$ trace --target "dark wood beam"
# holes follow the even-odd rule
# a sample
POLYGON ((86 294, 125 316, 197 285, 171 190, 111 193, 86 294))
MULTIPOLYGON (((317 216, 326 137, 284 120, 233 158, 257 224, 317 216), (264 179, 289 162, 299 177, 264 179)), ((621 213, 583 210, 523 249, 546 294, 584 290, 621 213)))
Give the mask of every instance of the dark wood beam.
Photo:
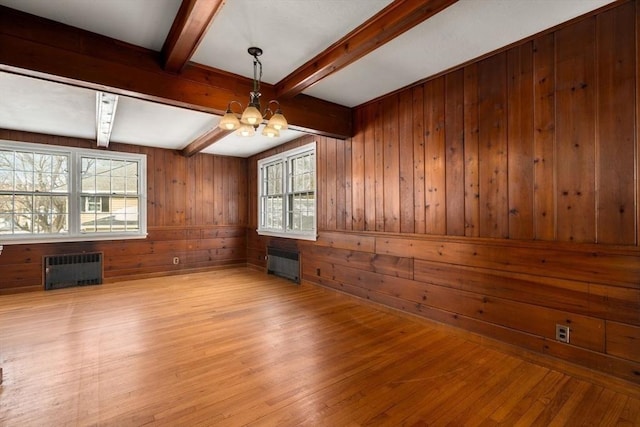
POLYGON ((162 52, 165 70, 171 72, 179 73, 190 59, 194 53, 204 36, 213 19, 224 3, 224 0, 183 0, 163 47, 162 52))
POLYGON ((221 129, 219 127, 215 127, 201 135, 186 146, 181 152, 186 157, 190 157, 194 155, 208 147, 233 132, 221 129))
POLYGON ((299 94, 309 87, 328 76, 352 63, 456 2, 458 0, 395 0, 385 8, 320 54, 309 61, 275 85, 278 98, 289 98, 299 94))
MULTIPOLYGON (((253 85, 251 79, 210 68, 189 63, 184 68, 181 74, 168 73, 161 66, 162 61, 160 52, 152 51, 59 23, 0 6, 0 70, 119 94, 221 115, 225 113, 229 100, 246 100, 253 85)), ((291 99, 280 102, 284 112, 293 129, 339 138, 351 137, 351 108, 303 95, 291 99)), ((275 99, 275 90, 272 85, 262 84, 263 99, 275 99)))

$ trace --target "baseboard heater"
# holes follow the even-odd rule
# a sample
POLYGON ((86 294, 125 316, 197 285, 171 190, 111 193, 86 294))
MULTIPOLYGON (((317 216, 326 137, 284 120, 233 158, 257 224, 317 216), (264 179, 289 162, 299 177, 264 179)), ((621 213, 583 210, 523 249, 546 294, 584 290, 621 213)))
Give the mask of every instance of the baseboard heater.
POLYGON ((298 284, 300 281, 300 272, 299 253, 294 251, 285 250, 271 247, 267 247, 267 273, 272 274, 292 280, 298 284))
POLYGON ((62 255, 44 256, 44 276, 45 290, 49 290, 77 286, 102 284, 103 278, 103 254, 99 252, 95 253, 69 254, 62 255))

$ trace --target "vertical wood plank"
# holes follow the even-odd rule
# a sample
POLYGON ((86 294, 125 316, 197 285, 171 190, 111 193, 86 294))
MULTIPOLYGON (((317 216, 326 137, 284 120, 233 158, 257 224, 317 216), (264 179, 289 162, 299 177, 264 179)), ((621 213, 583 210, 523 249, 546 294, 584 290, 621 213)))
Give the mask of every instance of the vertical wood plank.
POLYGON ((533 164, 533 96, 532 41, 520 46, 512 48, 507 52, 508 96, 508 187, 509 213, 509 237, 513 239, 533 239, 534 235, 533 218, 533 193, 534 189, 533 164))
POLYGON ((379 101, 373 104, 373 125, 374 137, 375 159, 375 231, 384 231, 385 221, 385 207, 384 198, 385 194, 384 189, 385 185, 384 180, 385 175, 384 142, 384 135, 383 120, 381 116, 381 102, 379 101))
POLYGON ((341 152, 344 157, 344 186, 345 190, 344 199, 344 212, 343 214, 344 230, 353 230, 352 211, 352 140, 350 138, 342 142, 344 148, 341 152))
POLYGON ((555 111, 555 37, 553 33, 537 38, 533 41, 534 81, 534 109, 533 113, 534 127, 534 238, 540 240, 555 240, 557 215, 556 202, 557 189, 556 182, 555 111))
POLYGON ((224 198, 224 177, 222 167, 222 157, 218 156, 214 156, 213 163, 214 164, 213 171, 213 176, 214 194, 213 198, 214 206, 214 214, 213 223, 216 225, 220 225, 224 224, 224 217, 223 213, 226 202, 224 198))
POLYGON ((352 227, 354 231, 363 231, 365 227, 365 142, 363 124, 362 125, 364 111, 361 107, 355 110, 354 119, 354 125, 355 131, 352 140, 352 182, 352 227))
POLYGON ((160 151, 155 153, 154 154, 154 176, 155 184, 154 184, 156 192, 154 197, 155 199, 154 211, 155 223, 156 226, 163 226, 167 225, 165 218, 166 218, 165 213, 167 210, 165 206, 166 193, 167 193, 166 189, 165 176, 169 176, 169 171, 165 170, 166 163, 165 158, 165 154, 169 155, 169 153, 164 151, 160 151))
POLYGON ((325 145, 326 149, 325 153, 326 165, 325 175, 326 183, 325 187, 326 203, 326 223, 325 230, 336 230, 337 222, 337 188, 338 184, 337 180, 336 157, 336 140, 333 138, 326 138, 325 145))
POLYGON ((364 211, 365 219, 365 231, 376 231, 376 199, 378 198, 376 192, 376 163, 375 130, 376 110, 375 105, 370 105, 365 107, 364 116, 364 138, 365 160, 365 207, 364 211))
POLYGON ((147 171, 147 226, 152 227, 157 225, 155 214, 156 197, 155 184, 155 161, 156 157, 153 154, 154 150, 149 147, 141 147, 141 153, 146 155, 147 171))
POLYGON ((627 3, 597 16, 597 71, 598 75, 597 112, 597 187, 597 242, 609 244, 632 245, 636 243, 634 166, 635 124, 635 110, 629 107, 635 104, 635 80, 636 62, 634 46, 627 40, 633 40, 635 32, 635 3, 627 3))
POLYGON ((383 176, 384 182, 384 231, 391 232, 400 232, 400 175, 399 138, 398 95, 393 95, 386 98, 382 103, 384 172, 383 176))
POLYGON ((239 159, 238 187, 239 191, 238 218, 238 225, 250 226, 252 224, 257 224, 257 164, 245 159, 239 159), (256 207, 252 210, 250 210, 250 203, 256 207), (251 187, 253 190, 249 191, 251 187), (249 179, 251 177, 251 182, 249 179), (253 185, 253 187, 248 186, 253 185))
POLYGON ((346 204, 345 162, 345 141, 341 140, 336 140, 336 216, 336 230, 345 230, 345 226, 346 220, 345 216, 346 210, 345 208, 346 204))
POLYGON ((399 132, 398 136, 400 165, 399 164, 400 182, 400 231, 404 233, 413 233, 415 229, 414 218, 414 193, 413 132, 412 119, 413 115, 412 111, 413 97, 411 90, 407 90, 399 94, 398 105, 399 132))
POLYGON ((248 192, 247 205, 247 215, 246 222, 251 229, 254 230, 258 227, 258 197, 259 193, 258 186, 257 159, 256 157, 252 157, 247 162, 247 168, 249 171, 246 186, 246 191, 248 192))
POLYGON ((327 163, 326 155, 327 149, 327 138, 320 137, 317 142, 316 156, 317 168, 317 180, 316 178, 318 200, 317 201, 317 225, 318 229, 323 231, 327 229, 327 213, 328 199, 329 195, 327 193, 327 171, 326 167, 327 163))
POLYGON ((506 101, 506 53, 503 52, 490 57, 478 63, 479 115, 479 159, 480 203, 480 237, 508 238, 508 202, 507 171, 507 124, 506 101))
POLYGON ((444 76, 425 83, 425 169, 425 204, 426 234, 446 235, 446 211, 445 148, 444 101, 444 76))
POLYGON ((413 150, 414 175, 413 179, 414 185, 414 194, 413 198, 414 210, 414 232, 420 234, 424 234, 426 229, 425 212, 425 158, 425 140, 424 117, 424 85, 420 85, 412 89, 412 96, 413 150))
POLYGON ((479 133, 478 100, 478 65, 475 63, 464 68, 464 183, 465 189, 464 193, 465 215, 465 236, 470 237, 475 237, 479 236, 479 203, 480 191, 479 184, 479 142, 478 137, 479 133))
POLYGON ((445 75, 446 85, 445 135, 446 155, 446 165, 445 169, 446 185, 446 234, 454 236, 464 236, 465 232, 464 221, 464 95, 464 71, 461 69, 445 75))
POLYGON ((557 174, 558 184, 558 241, 595 242, 595 119, 596 82, 595 77, 595 18, 589 18, 569 27, 560 29, 556 34, 556 53, 557 63, 556 74, 557 96, 556 100, 557 112, 556 126, 558 166, 557 174))

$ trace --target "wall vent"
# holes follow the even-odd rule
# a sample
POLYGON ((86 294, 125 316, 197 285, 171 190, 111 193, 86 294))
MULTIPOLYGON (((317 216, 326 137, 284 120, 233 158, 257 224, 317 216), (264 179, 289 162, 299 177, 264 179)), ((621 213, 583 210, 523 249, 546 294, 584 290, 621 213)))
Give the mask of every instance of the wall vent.
POLYGON ((102 284, 103 268, 103 253, 84 253, 82 254, 71 254, 47 256, 44 257, 44 276, 45 290, 57 289, 75 286, 91 285, 102 284))
POLYGON ((299 253, 297 252, 270 247, 267 247, 267 273, 272 274, 292 280, 298 284, 300 281, 300 274, 299 253))

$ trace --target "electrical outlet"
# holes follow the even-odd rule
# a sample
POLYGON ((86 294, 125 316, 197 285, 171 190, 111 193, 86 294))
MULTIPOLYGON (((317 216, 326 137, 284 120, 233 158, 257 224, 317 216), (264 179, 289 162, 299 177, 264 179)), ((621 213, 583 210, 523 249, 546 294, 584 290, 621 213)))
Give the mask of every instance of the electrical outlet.
POLYGON ((179 264, 179 257, 174 257, 173 260, 173 264, 175 265, 179 264))
POLYGON ((567 325, 556 324, 556 340, 561 342, 568 343, 570 342, 570 329, 567 325))

